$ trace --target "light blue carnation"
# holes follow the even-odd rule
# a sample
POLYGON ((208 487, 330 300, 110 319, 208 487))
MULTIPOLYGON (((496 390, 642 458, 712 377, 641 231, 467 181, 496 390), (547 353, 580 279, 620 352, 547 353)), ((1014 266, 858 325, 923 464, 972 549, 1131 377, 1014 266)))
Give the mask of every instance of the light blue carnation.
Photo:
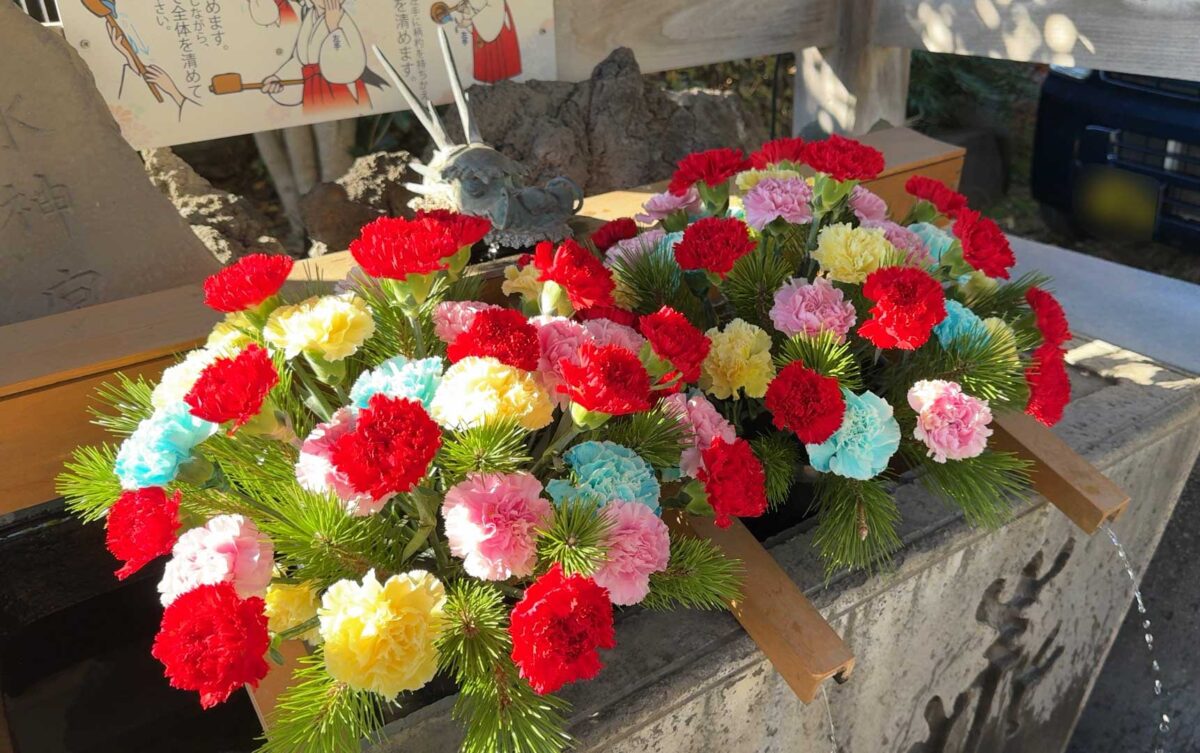
POLYGON ((943 255, 950 250, 956 241, 952 236, 933 224, 925 222, 911 224, 908 229, 919 236, 935 261, 941 263, 943 255))
POLYGON ((871 479, 885 470, 891 457, 898 449, 901 434, 891 406, 883 399, 869 391, 859 396, 843 388, 846 407, 841 427, 824 443, 806 445, 810 463, 816 470, 861 480, 871 479))
POLYGON ((135 430, 121 445, 114 466, 114 471, 120 481, 122 488, 133 489, 165 485, 176 477, 179 466, 190 458, 193 448, 214 434, 219 428, 217 424, 192 416, 189 407, 182 401, 157 410, 149 417, 141 422, 135 430))
POLYGON ((956 301, 947 298, 945 302, 946 318, 932 329, 943 347, 949 346, 955 340, 988 336, 988 331, 982 320, 967 307, 956 301))
POLYGON ((432 402, 443 373, 443 363, 439 357, 410 360, 403 355, 399 355, 360 375, 350 390, 350 401, 358 408, 366 408, 373 395, 380 394, 419 401, 427 410, 432 402))
POLYGON ((681 231, 667 233, 657 241, 656 248, 657 251, 673 254, 673 248, 683 239, 683 232, 681 231))
POLYGON ((574 446, 564 454, 564 459, 573 471, 575 483, 562 479, 556 479, 549 482, 545 488, 557 505, 571 499, 582 498, 594 499, 598 505, 616 499, 645 504, 657 513, 659 509, 660 487, 651 466, 631 449, 609 441, 587 441, 574 446))

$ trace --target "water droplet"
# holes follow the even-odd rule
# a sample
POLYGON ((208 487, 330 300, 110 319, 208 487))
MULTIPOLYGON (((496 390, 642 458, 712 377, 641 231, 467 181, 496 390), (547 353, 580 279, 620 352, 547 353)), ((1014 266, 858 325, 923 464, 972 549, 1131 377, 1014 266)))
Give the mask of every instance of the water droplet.
POLYGON ((1144 620, 1142 624, 1143 629, 1148 630, 1151 626, 1151 621, 1149 620, 1144 620))
POLYGON ((1155 660, 1151 662, 1152 670, 1156 673, 1160 671, 1160 667, 1158 662, 1155 660))
POLYGON ((1169 723, 1170 719, 1168 715, 1164 713, 1161 718, 1164 723, 1169 723))
POLYGON ((1156 679, 1154 682, 1154 692, 1156 696, 1161 695, 1162 693, 1162 682, 1156 679))
POLYGON ((1163 733, 1169 732, 1170 728, 1168 724, 1163 723, 1159 725, 1159 731, 1163 733))

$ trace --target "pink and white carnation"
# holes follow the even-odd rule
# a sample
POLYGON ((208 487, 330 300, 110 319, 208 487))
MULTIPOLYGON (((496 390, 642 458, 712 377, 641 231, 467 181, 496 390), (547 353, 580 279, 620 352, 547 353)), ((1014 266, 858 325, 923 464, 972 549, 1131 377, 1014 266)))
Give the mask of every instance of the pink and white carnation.
POLYGON ((317 424, 302 444, 295 468, 298 483, 304 489, 321 494, 332 492, 341 500, 346 510, 356 516, 366 516, 378 512, 392 495, 378 499, 355 490, 347 475, 336 467, 331 460, 333 447, 342 436, 354 431, 358 412, 352 407, 343 407, 336 411, 329 422, 317 424))
POLYGON ((669 560, 670 542, 667 526, 651 508, 639 502, 611 500, 600 511, 611 523, 606 543, 607 547, 606 560, 593 577, 596 583, 607 590, 611 601, 618 605, 633 605, 643 600, 648 593, 650 575, 666 568, 669 560))
POLYGON ((743 196, 743 205, 747 224, 760 231, 774 220, 780 219, 793 224, 807 224, 812 218, 810 203, 812 196, 812 189, 803 178, 783 178, 767 177, 762 179, 743 196))
POLYGON ((542 497, 543 486, 538 479, 527 473, 471 473, 461 482, 451 487, 446 493, 442 508, 447 540, 452 554, 463 559, 465 572, 474 577, 493 581, 532 575, 536 561, 536 531, 551 522, 553 514, 550 502, 542 497))
POLYGON ((909 406, 918 413, 914 437, 929 447, 928 455, 939 463, 976 457, 982 453, 992 432, 988 425, 993 418, 987 402, 963 393, 958 383, 942 380, 922 380, 912 385, 907 395, 909 406))
POLYGON ((585 321, 583 325, 597 346, 616 345, 626 349, 635 354, 639 353, 646 340, 641 334, 631 327, 607 319, 599 318, 585 321))
POLYGON ((619 261, 629 263, 650 252, 655 250, 666 234, 663 229, 655 227, 643 231, 634 237, 618 241, 606 251, 605 258, 606 265, 611 266, 619 261))
POLYGON ((690 396, 679 393, 675 393, 664 398, 661 402, 664 411, 672 412, 677 415, 684 429, 684 435, 687 445, 681 454, 680 470, 684 475, 695 478, 703 467, 702 451, 710 447, 714 439, 718 437, 730 444, 736 439, 736 430, 701 393, 690 396))
POLYGON ((481 311, 502 308, 496 305, 475 301, 445 301, 436 306, 433 313, 433 320, 435 333, 438 338, 447 344, 452 344, 457 337, 469 328, 476 314, 481 311))
POLYGON ((643 205, 643 212, 635 215, 634 219, 638 222, 644 224, 652 224, 668 217, 674 213, 681 210, 691 213, 697 212, 701 207, 701 200, 698 192, 693 185, 683 195, 677 196, 668 191, 651 196, 643 205))
POLYGON ((887 218, 888 208, 885 201, 880 197, 861 185, 856 185, 853 189, 848 200, 849 206, 860 222, 864 224, 884 222, 887 218))
POLYGON ((158 585, 162 604, 167 607, 179 596, 200 586, 231 582, 240 597, 264 596, 272 576, 274 551, 271 541, 259 531, 251 520, 240 515, 219 515, 209 520, 204 526, 191 529, 179 537, 172 550, 172 558, 167 562, 162 579, 158 585))
POLYGON ((769 315, 776 329, 789 337, 799 335, 814 337, 825 331, 833 333, 838 342, 844 342, 846 334, 856 324, 856 314, 852 303, 845 299, 843 292, 834 286, 830 280, 824 277, 817 277, 810 283, 802 278, 792 278, 776 291, 769 315))
POLYGON ((561 317, 534 317, 529 320, 538 330, 539 350, 538 375, 547 393, 556 404, 563 405, 569 402, 569 397, 558 392, 557 387, 563 383, 562 364, 564 360, 573 365, 578 365, 580 347, 587 342, 592 342, 593 338, 583 324, 561 317))
POLYGON ((886 240, 905 254, 907 264, 914 266, 924 266, 930 264, 933 260, 926 245, 919 235, 900 224, 887 220, 881 221, 869 221, 862 223, 867 227, 881 229, 886 240))

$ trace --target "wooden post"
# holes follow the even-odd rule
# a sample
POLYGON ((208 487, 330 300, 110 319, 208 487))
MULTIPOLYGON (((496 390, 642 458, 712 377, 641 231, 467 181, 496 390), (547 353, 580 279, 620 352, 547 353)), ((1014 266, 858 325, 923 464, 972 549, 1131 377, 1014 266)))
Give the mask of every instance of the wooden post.
POLYGON ((264 731, 269 730, 269 722, 280 697, 291 684, 293 674, 300 666, 300 660, 310 652, 302 640, 287 640, 280 643, 279 651, 285 661, 282 665, 276 664, 268 658, 269 672, 259 683, 257 688, 246 687, 250 698, 264 731))
POLYGON ((1024 413, 996 414, 991 446, 995 449, 1013 452, 1033 463, 1031 477, 1033 488, 1058 508, 1086 533, 1093 534, 1105 523, 1114 521, 1125 511, 1130 500, 1129 495, 1097 470, 1048 428, 1024 413))
POLYGON ((741 598, 729 603, 731 612, 763 652, 800 700, 807 704, 814 700, 823 682, 832 677, 839 682, 845 681, 853 670, 855 658, 843 641, 770 554, 736 518, 728 528, 718 528, 711 519, 687 515, 678 509, 664 512, 672 531, 697 536, 713 542, 726 556, 740 560, 744 569, 741 598))
POLYGON ((880 119, 898 127, 905 122, 910 53, 907 49, 878 47, 871 44, 878 0, 839 0, 836 40, 830 47, 810 47, 797 52, 793 112, 793 134, 815 137, 824 134, 839 133, 858 136, 867 133, 880 119))

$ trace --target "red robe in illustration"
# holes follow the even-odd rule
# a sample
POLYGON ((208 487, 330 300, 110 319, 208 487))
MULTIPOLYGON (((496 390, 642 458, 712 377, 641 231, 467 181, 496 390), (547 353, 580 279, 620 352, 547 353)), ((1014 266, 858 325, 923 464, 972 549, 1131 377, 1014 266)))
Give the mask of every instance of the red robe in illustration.
POLYGON ((334 31, 329 29, 323 11, 315 6, 311 0, 306 0, 301 6, 296 42, 290 58, 264 84, 264 89, 280 104, 292 106, 300 105, 304 113, 318 113, 334 109, 370 109, 371 102, 364 76, 366 72, 366 50, 360 33, 349 13, 342 14, 334 31), (265 87, 269 80, 302 78, 303 86, 272 89, 265 87))
POLYGON ((509 6, 506 0, 503 4, 503 20, 498 32, 490 39, 485 39, 481 34, 479 28, 479 18, 473 19, 472 28, 472 40, 474 64, 474 80, 485 83, 494 83, 516 77, 522 72, 519 41, 509 6))
POLYGON ((298 17, 295 11, 292 7, 289 0, 274 0, 279 12, 279 22, 282 24, 289 23, 293 23, 297 21, 298 17))

